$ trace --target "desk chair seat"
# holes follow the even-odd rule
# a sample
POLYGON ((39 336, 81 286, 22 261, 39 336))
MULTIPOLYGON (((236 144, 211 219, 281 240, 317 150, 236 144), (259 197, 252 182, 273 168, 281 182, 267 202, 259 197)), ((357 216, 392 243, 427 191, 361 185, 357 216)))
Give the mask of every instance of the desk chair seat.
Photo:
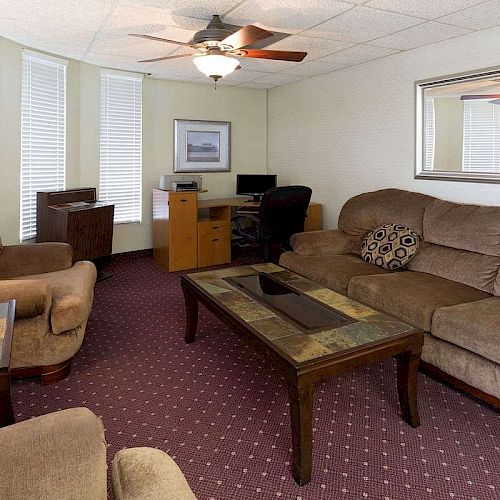
POLYGON ((290 249, 290 239, 293 234, 303 232, 305 219, 312 192, 309 187, 301 186, 286 186, 269 189, 264 193, 258 214, 254 215, 250 214, 238 215, 233 219, 235 227, 232 233, 244 240, 260 242, 264 261, 271 260, 271 246, 278 246, 281 251, 290 249), (251 222, 251 226, 244 226, 246 220, 251 222))

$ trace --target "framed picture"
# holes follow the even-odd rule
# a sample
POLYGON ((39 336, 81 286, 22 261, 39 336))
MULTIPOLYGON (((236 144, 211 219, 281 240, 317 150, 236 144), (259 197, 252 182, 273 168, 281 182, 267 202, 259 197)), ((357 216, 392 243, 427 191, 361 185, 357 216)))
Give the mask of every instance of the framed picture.
POLYGON ((186 120, 174 119, 174 172, 180 173, 191 172, 230 172, 230 122, 207 121, 197 120, 186 120))

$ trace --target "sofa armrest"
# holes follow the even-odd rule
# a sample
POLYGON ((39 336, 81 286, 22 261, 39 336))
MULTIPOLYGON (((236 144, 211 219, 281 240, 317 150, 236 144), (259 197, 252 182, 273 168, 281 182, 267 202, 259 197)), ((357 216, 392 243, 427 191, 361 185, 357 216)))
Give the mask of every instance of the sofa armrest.
POLYGON ((24 280, 0 280, 0 302, 5 302, 9 300, 15 299, 16 303, 15 314, 16 318, 31 318, 42 314, 52 301, 52 291, 47 281, 43 279, 24 280))
POLYGON ((50 272, 62 270, 70 268, 72 264, 73 251, 70 245, 66 243, 55 242, 51 243, 43 243, 20 245, 4 246, 0 256, 0 278, 10 278, 50 272))
POLYGON ((121 450, 115 455, 112 466, 112 476, 113 492, 115 500, 196 500, 182 472, 172 458, 165 453, 157 449, 141 447, 121 450))
POLYGON ((291 244, 293 251, 301 255, 309 256, 314 255, 336 255, 353 253, 353 245, 352 241, 348 239, 347 235, 338 228, 333 230, 321 230, 294 234, 291 238, 291 244))
POLYGON ((57 499, 78 499, 107 500, 106 461, 106 446, 102 421, 86 408, 71 408, 20 422, 0 429, 0 448, 2 452, 2 474, 0 474, 0 489, 2 498, 13 500, 52 498, 57 499))

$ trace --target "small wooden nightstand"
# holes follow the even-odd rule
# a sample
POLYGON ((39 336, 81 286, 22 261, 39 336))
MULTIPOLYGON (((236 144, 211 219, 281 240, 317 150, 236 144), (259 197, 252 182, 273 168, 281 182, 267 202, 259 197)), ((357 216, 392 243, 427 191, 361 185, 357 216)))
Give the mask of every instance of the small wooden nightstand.
POLYGON ((0 428, 15 423, 11 399, 10 374, 10 365, 11 349, 15 311, 15 300, 10 300, 12 301, 0 303, 0 428))

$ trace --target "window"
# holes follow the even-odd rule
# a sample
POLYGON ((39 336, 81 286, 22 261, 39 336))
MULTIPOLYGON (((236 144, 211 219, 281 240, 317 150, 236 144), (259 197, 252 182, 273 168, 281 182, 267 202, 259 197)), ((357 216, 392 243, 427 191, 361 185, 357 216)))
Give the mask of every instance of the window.
POLYGON ((463 148, 463 172, 485 172, 496 173, 500 172, 500 106, 498 101, 490 99, 482 99, 464 100, 464 107, 463 148))
POLYGON ((425 108, 424 112, 425 118, 425 147, 424 170, 434 170, 435 137, 435 123, 434 98, 425 98, 425 108))
POLYGON ((22 57, 22 95, 21 128, 21 210, 20 237, 21 241, 36 237, 36 192, 43 190, 63 190, 65 186, 65 144, 66 112, 66 61, 25 50, 22 57))
POLYGON ((115 204, 114 223, 141 222, 142 202, 142 189, 141 185, 142 167, 142 77, 108 70, 102 70, 101 75, 100 145, 100 168, 99 199, 115 204))

